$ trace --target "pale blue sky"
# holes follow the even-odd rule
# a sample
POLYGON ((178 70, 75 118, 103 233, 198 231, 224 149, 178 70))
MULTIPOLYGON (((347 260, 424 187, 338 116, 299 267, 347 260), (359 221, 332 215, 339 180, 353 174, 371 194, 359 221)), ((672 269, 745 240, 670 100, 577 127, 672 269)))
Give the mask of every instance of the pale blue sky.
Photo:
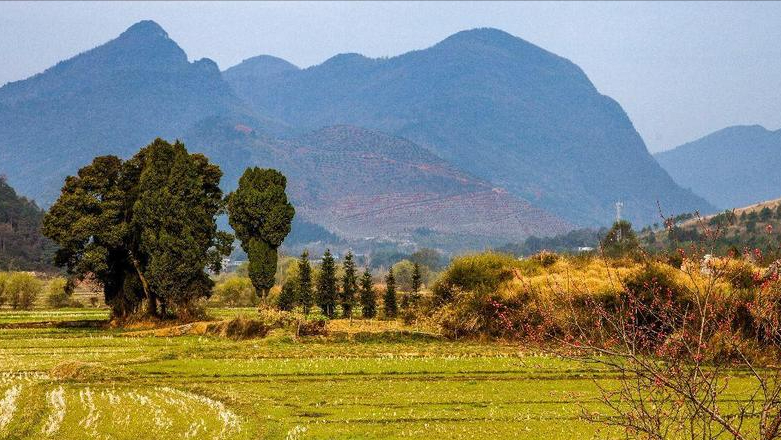
POLYGON ((50 3, 0 2, 0 84, 28 77, 62 60, 109 40, 140 19, 157 20, 193 59, 211 57, 224 69, 259 53, 279 56, 303 67, 317 64, 337 53, 356 52, 371 56, 390 56, 429 46, 459 30, 486 26, 500 28, 567 58, 581 66, 601 92, 620 101, 652 152, 671 147, 734 124, 761 124, 771 129, 781 128, 781 3, 716 2, 602 3, 544 3, 442 2, 420 3, 373 2, 317 3, 205 3, 126 2, 106 3, 50 3))

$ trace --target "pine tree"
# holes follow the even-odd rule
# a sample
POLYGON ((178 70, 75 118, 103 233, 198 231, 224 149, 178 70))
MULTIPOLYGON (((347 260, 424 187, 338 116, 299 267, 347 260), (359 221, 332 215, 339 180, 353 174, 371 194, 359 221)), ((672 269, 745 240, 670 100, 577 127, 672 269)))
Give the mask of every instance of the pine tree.
POLYGON ((369 319, 376 316, 376 297, 372 282, 372 278, 368 268, 366 268, 360 281, 360 297, 362 308, 362 317, 369 319))
POLYGON ((412 288, 410 295, 409 301, 411 306, 415 307, 419 301, 420 297, 421 282, 421 278, 420 266, 418 263, 414 263, 411 286, 412 288))
POLYGON ((303 309, 304 314, 308 314, 314 302, 312 287, 312 278, 311 267, 309 263, 309 256, 308 251, 304 250, 299 260, 298 265, 299 272, 298 279, 298 291, 297 293, 298 299, 303 309))
POLYGON ((395 281, 392 268, 390 268, 388 274, 386 277, 386 290, 384 296, 384 307, 385 317, 391 319, 397 316, 398 309, 396 292, 395 281))
POLYGON ((342 290, 340 296, 343 314, 346 319, 352 317, 352 310, 355 300, 355 295, 357 291, 357 282, 356 269, 352 253, 348 252, 343 263, 344 275, 342 279, 342 290))
POLYGON ((279 297, 278 296, 277 305, 280 310, 285 311, 291 311, 295 307, 296 297, 296 288, 293 283, 294 282, 289 281, 283 284, 279 297))
POLYGON ((318 279, 318 304, 322 310, 323 314, 332 319, 335 315, 335 311, 337 296, 336 269, 334 259, 328 248, 323 255, 320 271, 320 275, 318 279))

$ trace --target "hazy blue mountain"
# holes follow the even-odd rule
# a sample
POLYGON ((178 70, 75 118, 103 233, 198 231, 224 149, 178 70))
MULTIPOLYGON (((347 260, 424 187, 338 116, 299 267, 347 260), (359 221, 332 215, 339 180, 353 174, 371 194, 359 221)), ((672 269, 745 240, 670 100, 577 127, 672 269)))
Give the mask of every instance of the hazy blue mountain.
POLYGON ((734 208, 781 197, 781 130, 771 131, 759 125, 728 127, 694 141, 655 155, 656 159, 681 186, 690 188, 721 209, 734 208))
POLYGON ((226 71, 224 76, 236 92, 259 113, 284 121, 287 125, 314 129, 330 125, 347 124, 377 129, 407 138, 464 170, 571 221, 587 225, 606 224, 612 220, 614 202, 623 200, 626 217, 639 224, 658 220, 657 199, 667 212, 713 209, 705 200, 678 186, 654 160, 618 102, 600 94, 578 66, 521 39, 495 29, 477 29, 458 33, 429 48, 390 58, 372 59, 356 54, 340 54, 321 64, 304 70, 269 58, 253 58, 226 71))
POLYGON ((0 90, 0 169, 19 192, 47 204, 54 200, 65 176, 100 154, 129 155, 156 137, 173 138, 180 136, 196 122, 210 116, 243 112, 241 104, 224 81, 216 64, 207 58, 190 63, 183 50, 154 22, 142 21, 132 26, 114 40, 62 62, 28 79, 7 84, 0 90))

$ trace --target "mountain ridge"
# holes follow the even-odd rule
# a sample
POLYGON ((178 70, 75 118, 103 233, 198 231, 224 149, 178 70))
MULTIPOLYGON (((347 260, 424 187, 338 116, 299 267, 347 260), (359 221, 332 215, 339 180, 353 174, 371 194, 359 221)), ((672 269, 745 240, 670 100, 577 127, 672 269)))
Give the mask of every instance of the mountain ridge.
POLYGON ((721 129, 695 140, 656 154, 655 157, 676 181, 702 195, 720 208, 729 208, 747 205, 781 196, 781 179, 776 171, 781 167, 781 130, 770 130, 757 124, 732 126, 721 129))
POLYGON ((605 224, 613 217, 613 203, 623 201, 630 219, 642 224, 657 220, 657 199, 670 212, 714 209, 706 201, 679 187, 652 158, 625 112, 616 101, 599 93, 583 71, 572 62, 503 31, 484 28, 459 32, 430 47, 387 58, 374 59, 354 54, 340 54, 308 69, 290 70, 262 84, 238 82, 226 76, 234 91, 258 112, 278 118, 290 125, 312 129, 344 123, 374 129, 409 139, 451 163, 575 223, 588 225, 605 224))

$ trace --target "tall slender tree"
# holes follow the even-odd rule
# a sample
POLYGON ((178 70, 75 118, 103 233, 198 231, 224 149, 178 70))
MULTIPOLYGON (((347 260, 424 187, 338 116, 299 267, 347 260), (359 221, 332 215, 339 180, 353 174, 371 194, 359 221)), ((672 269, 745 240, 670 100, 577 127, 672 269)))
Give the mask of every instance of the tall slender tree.
POLYGON ((343 315, 346 318, 351 318, 353 306, 355 302, 355 295, 358 289, 357 282, 356 268, 352 252, 348 252, 344 258, 343 268, 344 274, 342 278, 342 288, 340 297, 343 315))
POLYGON ((416 307, 420 299, 420 291, 422 283, 421 284, 422 277, 419 263, 415 262, 413 267, 413 271, 411 279, 411 290, 409 298, 409 302, 412 307, 416 307))
POLYGON ((273 285, 277 266, 277 250, 290 231, 295 211, 293 207, 288 201, 286 193, 286 177, 276 170, 253 167, 246 170, 240 179, 237 190, 227 196, 227 205, 229 221, 249 258, 249 276, 259 296, 264 300, 273 285))
POLYGON ((362 309, 362 316, 367 319, 375 317, 377 312, 376 307, 376 295, 373 286, 371 274, 367 266, 362 276, 360 282, 360 298, 362 309))
POLYGON ((330 250, 327 249, 322 258, 322 262, 320 268, 320 274, 318 278, 318 304, 324 314, 330 318, 335 317, 336 302, 338 293, 337 289, 336 270, 335 262, 330 250))
POLYGON ((304 250, 298 262, 298 268, 299 272, 298 279, 298 286, 297 293, 298 299, 303 309, 304 314, 309 314, 311 308, 314 303, 314 298, 312 286, 312 272, 309 260, 309 255, 307 250, 304 250))
POLYGON ((397 296, 396 291, 395 280, 392 267, 390 268, 385 280, 386 282, 386 288, 384 296, 384 306, 385 318, 392 319, 396 317, 398 312, 397 296))

